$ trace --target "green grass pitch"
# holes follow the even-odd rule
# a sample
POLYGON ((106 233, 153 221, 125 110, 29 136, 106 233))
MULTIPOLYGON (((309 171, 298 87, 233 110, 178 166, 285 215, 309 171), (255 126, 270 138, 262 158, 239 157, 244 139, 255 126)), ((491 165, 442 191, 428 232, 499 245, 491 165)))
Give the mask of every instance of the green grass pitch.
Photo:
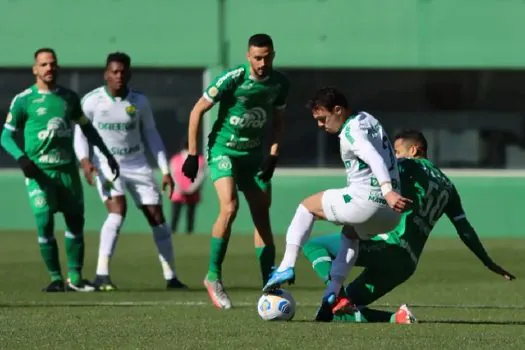
MULTIPOLYGON (((292 322, 265 322, 259 319, 256 308, 261 286, 260 275, 250 236, 233 236, 223 270, 225 284, 234 303, 234 310, 217 311, 209 301, 202 282, 207 266, 209 242, 207 236, 175 236, 177 270, 181 279, 191 287, 191 292, 166 292, 151 235, 121 235, 112 265, 112 276, 120 291, 112 293, 72 293, 46 294, 39 291, 49 281, 38 253, 35 233, 25 232, 2 232, 0 238, 0 346, 4 349, 96 348, 101 349, 321 349, 341 348, 362 349, 458 349, 525 348, 525 295, 524 264, 525 240, 483 240, 494 260, 517 276, 517 280, 509 282, 487 270, 457 239, 431 239, 416 273, 408 282, 377 302, 377 308, 393 310, 402 303, 409 303, 420 323, 415 325, 368 324, 321 324, 311 322, 323 287, 303 257, 299 261, 296 285, 288 287, 298 303, 296 316, 292 322)), ((87 239, 85 276, 92 279, 95 268, 98 238, 96 234, 88 234, 87 239)), ((282 256, 284 244, 281 236, 277 242, 279 261, 282 256)), ((62 247, 61 252, 64 269, 64 251, 62 247)))

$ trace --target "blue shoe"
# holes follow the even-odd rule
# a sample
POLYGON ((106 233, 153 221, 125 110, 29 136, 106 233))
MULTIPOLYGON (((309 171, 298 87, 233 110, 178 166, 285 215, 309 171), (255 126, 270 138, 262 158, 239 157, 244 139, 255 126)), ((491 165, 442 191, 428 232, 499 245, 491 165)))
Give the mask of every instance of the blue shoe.
POLYGON ((261 291, 268 292, 272 290, 280 288, 281 285, 287 282, 290 284, 294 284, 295 280, 295 272, 293 266, 281 272, 277 271, 277 269, 273 271, 268 281, 261 291))
POLYGON ((327 296, 323 297, 321 305, 317 311, 315 318, 315 321, 320 322, 330 322, 333 320, 334 316, 332 309, 333 306, 336 300, 336 296, 333 292, 327 296))

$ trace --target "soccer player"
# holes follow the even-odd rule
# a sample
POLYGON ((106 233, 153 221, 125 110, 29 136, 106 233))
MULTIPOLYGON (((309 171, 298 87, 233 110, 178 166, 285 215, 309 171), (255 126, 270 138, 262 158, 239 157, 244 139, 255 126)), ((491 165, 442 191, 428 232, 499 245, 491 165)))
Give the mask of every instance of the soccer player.
POLYGON ((322 304, 315 319, 323 321, 327 312, 331 313, 331 307, 355 260, 359 239, 366 239, 374 235, 391 230, 399 223, 401 213, 410 201, 395 191, 399 189, 399 174, 393 148, 387 135, 379 121, 367 112, 353 113, 349 108, 347 101, 343 94, 334 88, 323 88, 317 91, 308 104, 319 127, 332 134, 339 134, 341 157, 346 169, 347 177, 347 186, 340 189, 333 189, 317 193, 304 200, 297 209, 286 235, 286 249, 282 262, 263 289, 266 293, 286 282, 293 283, 295 279, 294 266, 301 248, 309 237, 315 220, 326 220, 343 226, 340 249, 332 266, 330 282, 324 293, 322 304))
POLYGON ((227 310, 233 306, 222 282, 222 265, 226 252, 233 222, 238 210, 238 190, 243 192, 248 204, 255 228, 254 238, 257 256, 260 264, 263 283, 266 283, 274 263, 275 249, 269 216, 269 209, 271 201, 270 180, 273 175, 278 159, 283 129, 283 119, 289 87, 289 83, 286 77, 272 67, 275 54, 272 38, 266 34, 255 34, 249 38, 247 57, 248 63, 226 71, 215 79, 195 105, 190 115, 188 138, 189 143, 188 156, 183 166, 183 174, 194 181, 198 171, 197 139, 199 125, 204 113, 219 103, 219 115, 208 137, 207 159, 210 175, 219 199, 219 214, 212 230, 209 267, 204 282, 210 297, 216 307, 227 310), (270 118, 272 119, 273 139, 269 155, 263 163, 262 142, 265 128, 270 118))
POLYGON ((79 99, 76 93, 57 84, 57 79, 59 68, 55 50, 48 48, 41 48, 34 53, 33 73, 36 78, 36 83, 13 98, 1 136, 1 144, 12 157, 16 159, 24 174, 31 208, 36 220, 39 248, 52 282, 42 290, 46 292, 76 291, 87 292, 95 290, 89 283, 82 278, 82 270, 84 259, 84 212, 83 191, 72 144, 73 132, 72 123, 76 123, 81 131, 97 148, 102 153, 108 157, 108 175, 112 179, 118 177, 118 165, 89 121, 82 113, 79 99), (67 280, 65 284, 61 271, 58 248, 54 235, 54 216, 55 212, 62 212, 66 223, 65 243, 67 259, 67 280), (24 147, 23 151, 15 142, 14 135, 15 131, 23 131, 24 147))
POLYGON ((111 258, 114 252, 119 232, 127 211, 125 188, 129 191, 136 205, 141 209, 152 229, 154 241, 157 247, 164 277, 168 289, 186 288, 178 279, 175 273, 174 260, 171 232, 166 223, 161 204, 161 193, 154 178, 153 172, 146 159, 144 149, 144 140, 154 156, 162 173, 162 190, 169 189, 170 195, 173 190, 173 184, 163 143, 158 133, 149 101, 145 95, 128 87, 131 77, 130 58, 126 53, 115 52, 107 56, 104 77, 106 84, 85 95, 82 100, 82 108, 85 114, 92 122, 120 165, 121 177, 114 182, 110 181, 108 164, 106 155, 95 151, 92 163, 89 156, 89 144, 78 128, 75 131, 75 151, 88 182, 93 185, 95 181, 99 194, 107 209, 108 215, 101 229, 96 276, 93 283, 99 291, 111 291, 116 289, 110 278, 109 267, 111 258))
MULTIPOLYGON (((430 232, 443 213, 451 220, 460 238, 487 268, 508 280, 514 280, 514 276, 499 266, 490 258, 468 220, 462 206, 460 196, 449 178, 427 158, 427 142, 423 134, 416 130, 406 130, 396 136, 394 145, 397 157, 402 158, 399 162, 402 194, 415 199, 412 210, 405 212, 398 226, 393 230, 385 234, 381 234, 360 243, 356 265, 364 267, 364 271, 346 288, 346 298, 358 307, 356 311, 335 316, 334 320, 340 320, 352 322, 386 322, 406 324, 415 322, 415 318, 406 305, 402 305, 395 313, 371 309, 366 307, 404 282, 414 273, 430 232)), ((312 265, 313 269, 324 282, 328 283, 332 262, 339 249, 339 234, 333 234, 312 239, 304 245, 303 252, 312 265)))

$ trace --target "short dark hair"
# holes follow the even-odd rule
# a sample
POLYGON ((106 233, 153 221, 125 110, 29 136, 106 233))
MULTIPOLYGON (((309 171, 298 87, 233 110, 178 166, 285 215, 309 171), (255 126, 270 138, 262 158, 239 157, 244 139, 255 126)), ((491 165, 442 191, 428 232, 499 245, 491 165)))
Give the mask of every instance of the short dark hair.
POLYGON ((308 101, 306 107, 311 110, 322 107, 326 108, 328 111, 332 111, 335 106, 340 106, 344 108, 348 108, 348 103, 346 98, 342 92, 333 87, 324 87, 318 90, 317 90, 313 97, 308 101))
POLYGON ((56 52, 51 48, 47 47, 43 47, 36 50, 34 54, 35 61, 39 54, 44 53, 48 53, 52 54, 56 61, 57 57, 56 52))
POLYGON ((108 55, 106 61, 106 68, 108 67, 110 63, 115 62, 120 63, 124 65, 126 69, 129 69, 131 64, 131 59, 129 55, 123 52, 114 52, 109 54, 108 55))
POLYGON ((422 151, 426 154, 428 149, 428 146, 427 141, 425 137, 421 131, 413 129, 406 129, 396 134, 395 139, 396 140, 401 139, 406 140, 412 142, 422 151))
POLYGON ((273 49, 273 41, 271 37, 267 34, 261 33, 257 33, 259 34, 255 34, 250 37, 248 43, 248 47, 254 46, 257 47, 268 47, 273 49))

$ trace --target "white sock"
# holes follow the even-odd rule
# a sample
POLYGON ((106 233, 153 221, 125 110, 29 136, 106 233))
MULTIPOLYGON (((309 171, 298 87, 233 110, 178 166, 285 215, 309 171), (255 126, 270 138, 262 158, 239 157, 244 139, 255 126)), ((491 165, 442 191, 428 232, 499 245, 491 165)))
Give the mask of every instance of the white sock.
POLYGON ((314 221, 314 215, 303 205, 301 203, 298 207, 287 231, 286 238, 286 250, 282 262, 276 271, 283 271, 290 267, 294 267, 301 249, 310 236, 314 221))
POLYGON ((123 222, 123 217, 119 214, 113 213, 109 213, 106 220, 103 225, 101 229, 99 245, 98 261, 97 265, 96 274, 99 275, 109 275, 109 265, 111 256, 113 255, 118 237, 118 234, 123 222))
POLYGON ((165 223, 155 227, 152 227, 153 235, 154 240, 159 254, 159 258, 162 268, 164 277, 167 281, 175 277, 174 258, 174 251, 172 243, 172 235, 168 227, 165 223))
POLYGON ((358 253, 359 239, 348 239, 345 235, 341 235, 341 241, 340 248, 335 259, 333 261, 330 273, 331 280, 325 291, 324 296, 328 296, 329 294, 333 293, 337 296, 344 282, 348 276, 357 258, 358 253))

